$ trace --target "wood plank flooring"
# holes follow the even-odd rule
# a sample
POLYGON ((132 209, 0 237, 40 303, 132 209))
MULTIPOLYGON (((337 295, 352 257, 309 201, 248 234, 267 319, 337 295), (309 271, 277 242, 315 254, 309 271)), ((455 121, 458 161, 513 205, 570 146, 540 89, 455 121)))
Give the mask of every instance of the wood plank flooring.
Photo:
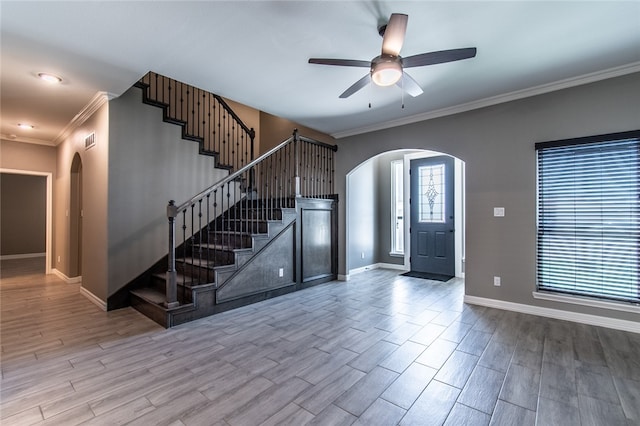
POLYGON ((79 286, 43 274, 43 259, 3 261, 0 288, 1 363, 0 420, 1 425, 60 424, 119 425, 399 425, 640 425, 640 335, 463 304, 463 280, 444 283, 400 276, 395 271, 377 270, 355 275, 350 282, 333 282, 165 330, 131 308, 105 313, 79 294, 79 286))

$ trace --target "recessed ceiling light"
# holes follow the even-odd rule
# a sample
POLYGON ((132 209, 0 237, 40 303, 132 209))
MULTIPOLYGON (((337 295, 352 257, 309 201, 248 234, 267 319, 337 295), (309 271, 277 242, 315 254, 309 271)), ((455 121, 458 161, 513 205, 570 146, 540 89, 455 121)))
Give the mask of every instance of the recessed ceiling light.
POLYGON ((34 128, 34 126, 29 124, 21 123, 19 123, 18 126, 19 127, 23 129, 27 129, 29 130, 34 128))
POLYGON ((38 77, 43 80, 49 83, 52 83, 57 84, 62 82, 62 78, 56 75, 47 73, 38 73, 38 77))

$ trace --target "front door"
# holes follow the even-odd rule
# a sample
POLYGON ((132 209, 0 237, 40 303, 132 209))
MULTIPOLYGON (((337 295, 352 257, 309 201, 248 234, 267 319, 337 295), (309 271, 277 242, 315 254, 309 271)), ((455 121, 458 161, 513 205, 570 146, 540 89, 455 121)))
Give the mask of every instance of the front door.
POLYGON ((454 223, 454 161, 452 157, 446 156, 439 156, 420 159, 410 161, 410 207, 411 211, 410 230, 411 255, 410 257, 411 271, 451 276, 455 276, 454 223))

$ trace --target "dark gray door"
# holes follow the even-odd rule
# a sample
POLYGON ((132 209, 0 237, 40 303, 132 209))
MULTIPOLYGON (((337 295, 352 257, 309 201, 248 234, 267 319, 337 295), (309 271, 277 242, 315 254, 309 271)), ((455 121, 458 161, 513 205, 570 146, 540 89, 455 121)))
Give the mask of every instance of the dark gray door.
POLYGON ((454 170, 454 161, 452 157, 446 156, 439 156, 410 161, 410 204, 411 214, 410 233, 411 255, 411 271, 455 276, 454 224, 454 202, 453 198, 454 170))

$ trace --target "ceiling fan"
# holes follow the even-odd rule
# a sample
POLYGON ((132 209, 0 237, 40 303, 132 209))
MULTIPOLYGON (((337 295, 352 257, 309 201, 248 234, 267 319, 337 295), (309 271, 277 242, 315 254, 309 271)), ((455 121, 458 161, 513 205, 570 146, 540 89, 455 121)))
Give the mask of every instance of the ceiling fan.
POLYGON ((399 86, 410 95, 416 97, 424 92, 416 81, 404 71, 404 68, 416 67, 456 61, 476 57, 476 47, 437 51, 415 55, 404 58, 399 54, 403 44, 409 15, 393 13, 390 17, 388 23, 378 28, 378 32, 383 38, 381 54, 370 61, 360 60, 316 58, 310 58, 308 62, 314 64, 359 67, 370 67, 370 72, 351 86, 341 94, 339 98, 347 98, 365 86, 371 81, 380 86, 390 86, 394 84, 399 86))

